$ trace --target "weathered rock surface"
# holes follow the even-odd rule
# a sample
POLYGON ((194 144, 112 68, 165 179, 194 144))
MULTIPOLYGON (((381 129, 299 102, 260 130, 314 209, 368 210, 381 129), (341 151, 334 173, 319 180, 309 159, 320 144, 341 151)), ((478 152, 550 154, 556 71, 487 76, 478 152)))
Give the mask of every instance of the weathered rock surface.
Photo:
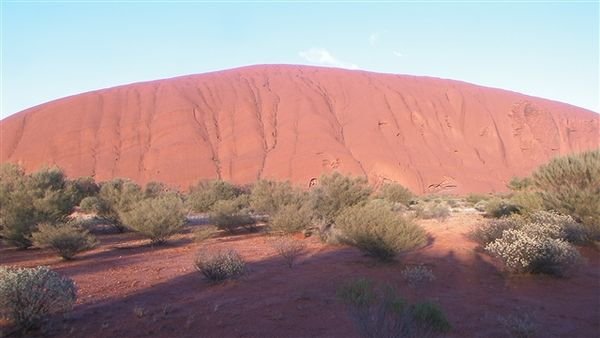
POLYGON ((0 121, 1 142, 0 161, 19 163, 28 170, 35 170, 42 166, 55 164, 65 169, 69 176, 94 176, 98 181, 117 177, 128 177, 142 183, 154 180, 185 188, 201 179, 220 178, 238 183, 252 182, 259 178, 288 179, 303 186, 322 173, 336 170, 346 174, 367 176, 372 183, 379 184, 387 180, 396 181, 419 193, 446 191, 460 193, 504 190, 511 177, 527 175, 537 166, 556 156, 600 147, 600 115, 584 109, 561 103, 511 92, 442 79, 290 65, 268 65, 243 68, 128 85, 71 96, 28 109, 0 121))

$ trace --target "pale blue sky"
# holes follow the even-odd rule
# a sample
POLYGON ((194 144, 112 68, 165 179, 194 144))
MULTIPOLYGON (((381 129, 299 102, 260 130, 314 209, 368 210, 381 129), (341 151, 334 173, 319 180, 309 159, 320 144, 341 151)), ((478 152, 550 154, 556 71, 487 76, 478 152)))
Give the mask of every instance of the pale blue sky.
POLYGON ((599 112, 599 5, 597 1, 581 2, 502 2, 370 3, 216 3, 112 2, 108 3, 26 2, 3 0, 2 5, 2 118, 29 107, 72 94, 129 83, 257 64, 279 63, 339 66, 379 72, 435 76, 506 89, 565 102, 599 112))

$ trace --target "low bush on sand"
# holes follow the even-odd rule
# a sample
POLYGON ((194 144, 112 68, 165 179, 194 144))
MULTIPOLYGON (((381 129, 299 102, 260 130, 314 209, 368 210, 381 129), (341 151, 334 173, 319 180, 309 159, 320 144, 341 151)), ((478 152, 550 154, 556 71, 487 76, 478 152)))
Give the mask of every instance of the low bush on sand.
POLYGON ((168 194, 157 197, 145 199, 132 206, 131 210, 120 214, 120 218, 127 227, 150 239, 153 244, 162 244, 170 237, 181 230, 186 222, 185 211, 182 200, 176 194, 168 194))
POLYGON ((250 231, 254 231, 256 222, 247 211, 243 209, 239 203, 235 200, 224 200, 216 202, 211 208, 209 215, 209 221, 216 227, 229 233, 235 233, 238 228, 242 227, 250 231))
POLYGON ((273 240, 272 246, 280 257, 282 257, 290 269, 293 267, 294 263, 304 252, 305 248, 305 244, 299 240, 294 239, 290 237, 280 237, 273 240))
POLYGON ((76 300, 77 289, 74 283, 71 279, 61 276, 47 267, 21 268, 0 266, 0 317, 6 319, 14 325, 19 332, 24 334, 29 330, 39 328, 46 317, 52 314, 65 312, 71 310, 76 300))
POLYGON ((35 245, 39 247, 47 247, 57 252, 63 259, 68 260, 72 259, 76 254, 94 248, 97 243, 95 237, 86 230, 78 226, 69 223, 52 225, 52 224, 43 223, 37 226, 37 231, 32 234, 32 240, 35 245))
POLYGON ((195 261, 195 268, 199 271, 211 282, 221 282, 228 279, 236 278, 244 274, 246 270, 245 262, 237 252, 233 250, 229 250, 227 251, 220 251, 213 253, 202 253, 198 255, 195 261))
POLYGON ((420 287, 436 279, 431 269, 423 265, 418 265, 404 268, 401 272, 402 277, 408 283, 410 287, 415 288, 420 287))
POLYGON ((439 221, 444 221, 450 216, 451 212, 449 205, 443 201, 435 202, 437 201, 432 201, 428 202, 422 202, 418 204, 414 207, 415 213, 415 217, 422 219, 435 219, 439 221))
POLYGON ((397 183, 385 183, 381 188, 377 194, 377 198, 383 199, 391 203, 399 203, 408 206, 415 197, 413 193, 408 189, 401 185, 397 183))
POLYGON ((364 205, 353 206, 342 211, 335 220, 336 228, 342 232, 342 241, 359 249, 368 255, 383 261, 391 261, 398 253, 410 250, 423 245, 426 241, 426 233, 422 228, 408 219, 392 211, 390 204, 383 201, 374 200, 364 205))
POLYGON ((282 207, 269 218, 269 229, 273 232, 286 234, 290 234, 302 231, 308 228, 312 225, 311 214, 311 210, 305 205, 289 204, 282 207))

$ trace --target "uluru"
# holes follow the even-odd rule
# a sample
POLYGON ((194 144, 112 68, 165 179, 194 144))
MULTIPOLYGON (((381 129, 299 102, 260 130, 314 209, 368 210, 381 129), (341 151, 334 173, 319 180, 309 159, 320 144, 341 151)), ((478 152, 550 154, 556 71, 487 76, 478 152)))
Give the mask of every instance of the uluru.
POLYGON ((527 175, 539 165, 556 156, 598 148, 600 143, 599 115, 591 111, 566 104, 503 90, 483 87, 453 80, 318 67, 286 65, 260 65, 133 84, 89 92, 57 100, 22 111, 1 121, 2 139, 0 161, 17 163, 30 171, 45 165, 56 165, 63 168, 69 176, 92 176, 98 181, 125 176, 141 183, 160 181, 182 188, 204 179, 220 179, 249 184, 261 178, 291 181, 304 187, 324 172, 339 171, 345 174, 367 177, 373 185, 388 181, 397 182, 418 193, 439 192, 487 192, 503 190, 510 177, 527 175))

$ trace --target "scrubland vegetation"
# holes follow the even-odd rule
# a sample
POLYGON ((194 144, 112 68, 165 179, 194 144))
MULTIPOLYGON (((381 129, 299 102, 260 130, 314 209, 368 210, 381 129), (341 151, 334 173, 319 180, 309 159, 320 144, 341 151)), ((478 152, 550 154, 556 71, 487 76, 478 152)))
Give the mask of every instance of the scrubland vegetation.
MULTIPOLYGON (((540 273, 563 277, 575 272, 584 261, 576 247, 600 240, 600 150, 556 159, 534 171, 531 177, 513 179, 508 185, 511 192, 505 195, 433 196, 417 197, 400 184, 388 183, 375 192, 363 178, 346 177, 338 173, 320 176, 318 185, 305 192, 288 183, 260 180, 252 186, 241 187, 219 180, 200 182, 185 193, 177 192, 159 182, 150 182, 144 188, 126 178, 97 183, 91 178, 68 179, 60 168, 45 168, 29 175, 17 166, 5 163, 0 170, 0 239, 17 249, 26 249, 32 246, 51 249, 66 260, 76 259, 76 255, 95 247, 97 240, 85 223, 70 216, 76 210, 93 215, 88 223, 101 222, 111 225, 118 232, 135 232, 149 240, 152 245, 166 245, 170 237, 187 229, 185 216, 191 213, 204 213, 210 223, 193 227, 193 237, 199 244, 218 236, 261 231, 275 237, 271 243, 274 251, 291 269, 305 250, 305 245, 292 234, 317 235, 325 242, 333 245, 346 244, 381 262, 397 262, 399 255, 426 245, 429 237, 417 220, 435 219, 441 224, 456 211, 471 208, 484 212, 487 218, 469 234, 484 252, 499 259, 510 273, 540 273)), ((451 327, 440 306, 430 302, 410 304, 391 287, 376 288, 371 280, 359 279, 340 286, 338 297, 345 304, 360 333, 367 337, 394 337, 431 336, 448 331, 451 327)), ((45 316, 71 309, 77 296, 73 282, 44 267, 32 269, 0 267, 0 314, 22 331, 38 327, 45 316)), ((208 281, 215 282, 238 278, 248 272, 244 258, 234 250, 199 253, 193 265, 208 281)), ((429 266, 405 266, 401 276, 413 288, 422 287, 437 279, 429 266)), ((513 317, 504 319, 504 323, 513 323, 517 330, 530 331, 530 322, 516 323, 513 317)))

